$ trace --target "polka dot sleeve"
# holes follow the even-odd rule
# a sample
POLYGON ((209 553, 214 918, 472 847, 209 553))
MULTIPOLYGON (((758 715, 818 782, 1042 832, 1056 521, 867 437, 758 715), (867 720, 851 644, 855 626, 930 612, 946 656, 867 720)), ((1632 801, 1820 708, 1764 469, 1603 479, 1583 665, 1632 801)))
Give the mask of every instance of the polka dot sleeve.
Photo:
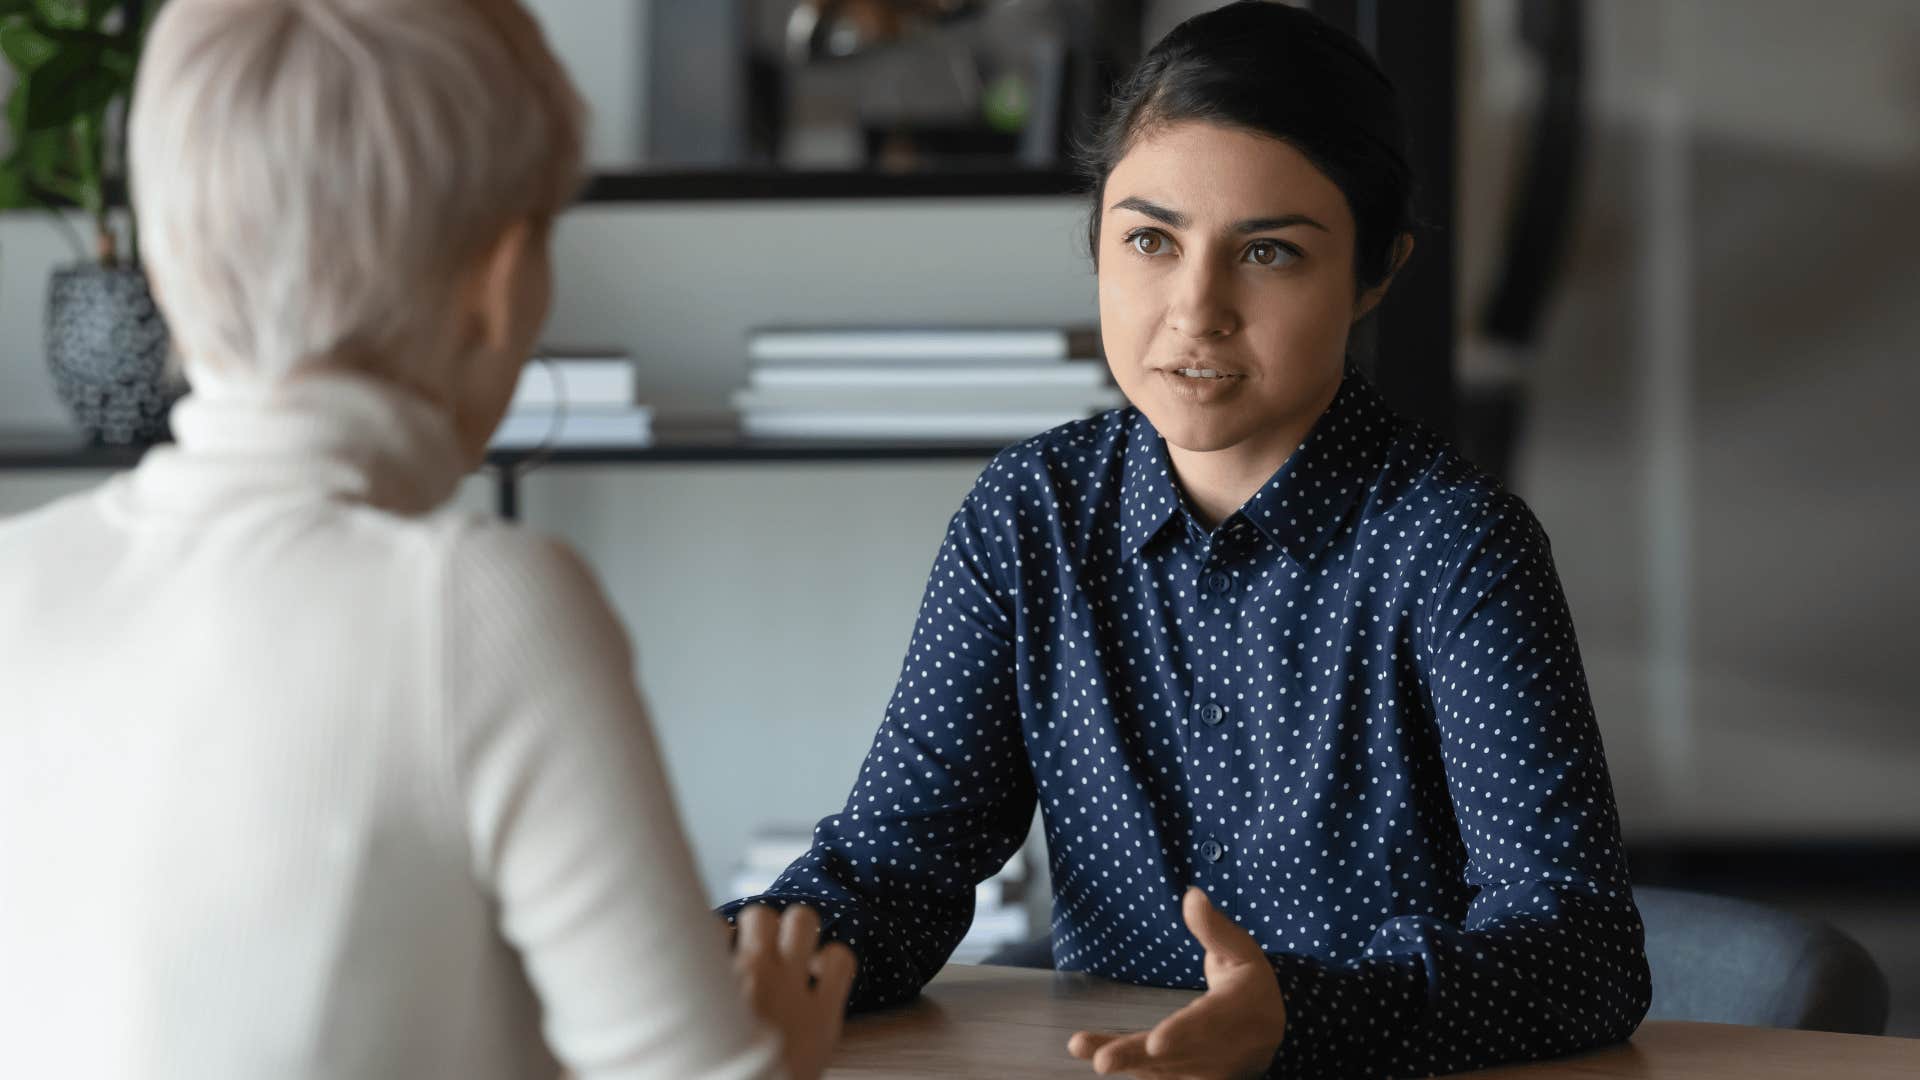
POLYGON ((1611 786, 1570 618, 1544 534, 1521 500, 1505 494, 1461 538, 1452 573, 1433 590, 1424 644, 1425 680, 1472 897, 1462 922, 1410 915, 1382 923, 1357 963, 1330 966, 1298 955, 1273 957, 1293 1020, 1274 1073, 1283 1076, 1425 1075, 1565 1054, 1625 1039, 1644 1017, 1651 996, 1642 929, 1628 883, 1611 786))
POLYGON ((1000 869, 1025 841, 1036 800, 1022 735, 1014 682, 1015 630, 981 518, 989 516, 971 496, 954 517, 933 567, 895 692, 843 810, 816 825, 812 849, 783 873, 765 896, 733 902, 721 910, 730 920, 746 903, 806 903, 821 911, 825 937, 847 943, 861 959, 850 1007, 864 1009, 910 999, 937 973, 972 923, 975 886, 1000 869))

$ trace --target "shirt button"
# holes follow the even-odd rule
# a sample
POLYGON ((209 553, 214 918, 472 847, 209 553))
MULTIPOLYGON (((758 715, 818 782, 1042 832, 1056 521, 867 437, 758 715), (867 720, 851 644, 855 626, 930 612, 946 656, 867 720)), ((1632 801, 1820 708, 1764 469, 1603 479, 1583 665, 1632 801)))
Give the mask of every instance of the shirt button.
POLYGON ((1223 722, 1225 714, 1225 708, 1212 702, 1203 706, 1200 711, 1200 719, 1209 726, 1216 726, 1223 722))
POLYGON ((1225 855, 1225 846, 1216 840, 1209 839, 1200 845, 1201 854, 1210 862, 1219 862, 1225 855))
POLYGON ((1233 584, 1230 576, 1223 572, 1214 572, 1207 576, 1204 583, 1207 590, 1213 594, 1224 594, 1228 592, 1233 584))

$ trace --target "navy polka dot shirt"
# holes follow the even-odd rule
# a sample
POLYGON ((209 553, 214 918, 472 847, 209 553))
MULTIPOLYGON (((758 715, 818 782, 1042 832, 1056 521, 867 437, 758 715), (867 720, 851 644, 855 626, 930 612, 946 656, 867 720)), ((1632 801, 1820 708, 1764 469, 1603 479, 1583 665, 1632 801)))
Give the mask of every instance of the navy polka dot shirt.
POLYGON ((909 999, 938 971, 971 922, 975 883, 996 871, 1023 842, 1036 802, 1043 813, 1054 892, 1052 941, 1057 967, 1153 986, 1203 988, 1202 953, 1181 922, 1180 895, 1197 884, 1268 952, 1289 1010, 1274 1076, 1422 1075, 1571 1052, 1627 1038, 1647 1011, 1650 992, 1642 929, 1627 880, 1613 795, 1571 622, 1543 532, 1527 507, 1422 430, 1395 417, 1363 378, 1354 373, 1291 460, 1237 512, 1211 530, 1201 527, 1175 484, 1164 443, 1142 414, 1129 408, 1056 429, 1000 453, 955 514, 933 569, 896 691, 844 809, 818 824, 813 847, 759 901, 810 903, 861 958, 856 1009, 909 999))

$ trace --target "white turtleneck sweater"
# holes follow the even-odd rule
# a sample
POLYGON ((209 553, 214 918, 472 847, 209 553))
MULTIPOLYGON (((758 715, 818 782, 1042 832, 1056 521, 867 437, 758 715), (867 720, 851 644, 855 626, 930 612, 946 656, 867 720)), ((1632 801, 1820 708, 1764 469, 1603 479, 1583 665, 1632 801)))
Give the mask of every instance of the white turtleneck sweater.
POLYGON ((585 566, 561 544, 443 506, 465 470, 447 415, 369 378, 332 375, 288 383, 269 397, 187 398, 174 413, 178 445, 154 450, 128 475, 0 526, 0 1076, 24 1078, 514 1078, 555 1075, 558 1060, 579 1077, 775 1077, 778 1041, 738 1003, 719 923, 706 909, 630 664, 629 642, 585 566))

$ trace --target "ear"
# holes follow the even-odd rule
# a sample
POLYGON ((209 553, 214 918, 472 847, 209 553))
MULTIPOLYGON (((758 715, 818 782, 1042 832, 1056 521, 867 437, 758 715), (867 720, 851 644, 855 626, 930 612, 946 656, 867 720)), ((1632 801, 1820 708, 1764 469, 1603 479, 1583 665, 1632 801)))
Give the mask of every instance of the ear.
POLYGON ((1405 265, 1414 250, 1415 242, 1412 233, 1403 233, 1395 243, 1395 255, 1388 273, 1382 281, 1361 293, 1356 299, 1352 321, 1357 323, 1376 308, 1386 295, 1397 274, 1405 265))
POLYGON ((525 268, 535 237, 533 223, 523 220, 510 225, 484 256, 471 283, 471 308, 478 322, 481 339, 489 350, 504 350, 510 346, 518 281, 525 268))

